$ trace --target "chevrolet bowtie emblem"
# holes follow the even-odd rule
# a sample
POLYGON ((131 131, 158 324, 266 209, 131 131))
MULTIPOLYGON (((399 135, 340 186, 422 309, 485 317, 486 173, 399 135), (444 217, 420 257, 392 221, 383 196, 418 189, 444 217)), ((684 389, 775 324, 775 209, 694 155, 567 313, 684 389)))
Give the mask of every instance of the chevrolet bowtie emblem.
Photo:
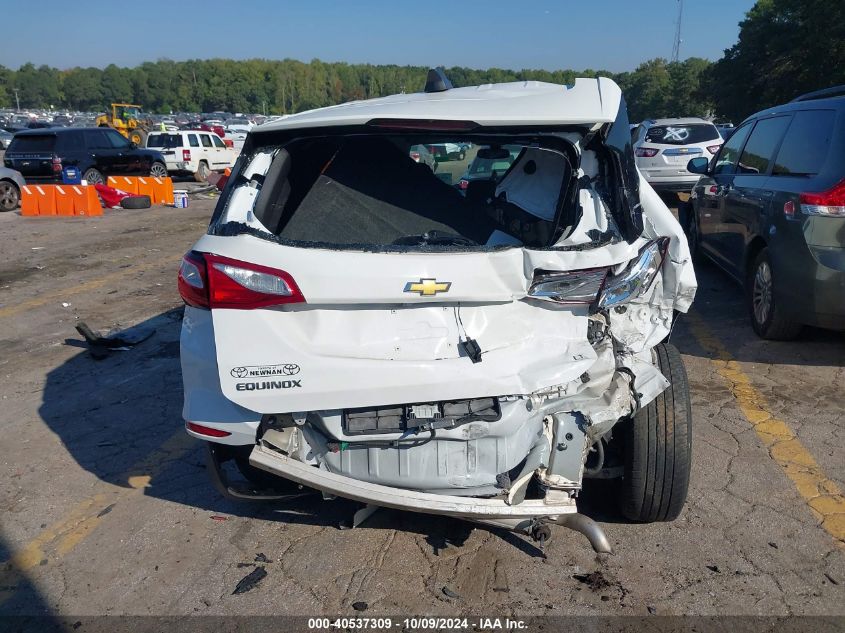
POLYGON ((422 278, 417 282, 407 282, 404 288, 404 292, 411 292, 418 293, 422 296, 433 296, 441 292, 448 292, 452 282, 439 282, 435 279, 428 279, 422 278))

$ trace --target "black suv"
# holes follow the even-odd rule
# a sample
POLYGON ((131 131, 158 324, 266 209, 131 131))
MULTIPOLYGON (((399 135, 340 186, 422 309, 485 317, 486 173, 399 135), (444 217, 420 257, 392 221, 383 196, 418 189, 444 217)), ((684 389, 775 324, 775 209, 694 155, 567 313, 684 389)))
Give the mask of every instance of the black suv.
POLYGON ((688 170, 703 175, 693 189, 689 203, 680 208, 681 220, 687 230, 691 251, 703 253, 745 286, 752 326, 761 338, 788 339, 796 337, 804 324, 839 330, 845 329, 845 85, 800 96, 789 103, 757 113, 740 124, 711 161, 699 157, 688 162, 688 170))
POLYGON ((108 176, 129 175, 147 175, 167 177, 167 170, 161 152, 139 148, 113 129, 101 128, 54 128, 17 132, 4 155, 5 166, 19 171, 29 183, 61 182, 63 169, 69 166, 76 167, 84 179, 90 184, 104 184, 108 176))

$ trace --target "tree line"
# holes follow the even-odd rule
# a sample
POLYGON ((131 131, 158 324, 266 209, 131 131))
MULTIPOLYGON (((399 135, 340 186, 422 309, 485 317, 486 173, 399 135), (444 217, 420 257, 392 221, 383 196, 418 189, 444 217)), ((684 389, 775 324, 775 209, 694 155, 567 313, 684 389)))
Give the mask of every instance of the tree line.
MULTIPOLYGON (((15 88, 22 108, 48 108, 87 111, 103 110, 112 102, 139 103, 148 111, 157 113, 221 111, 278 114, 288 114, 347 101, 421 90, 424 85, 428 67, 410 66, 328 63, 316 59, 306 63, 295 60, 244 60, 210 59, 179 62, 161 60, 126 69, 111 64, 105 68, 73 68, 65 70, 28 64, 15 71, 0 67, 0 107, 15 107, 15 88)), ((620 84, 628 97, 632 117, 661 116, 677 111, 704 115, 713 106, 688 88, 697 84, 698 76, 709 64, 706 60, 692 58, 672 64, 661 58, 647 62, 632 72, 618 73, 596 70, 513 70, 494 68, 482 70, 460 67, 447 68, 445 72, 455 86, 529 80, 566 84, 578 77, 610 76, 620 84)))
MULTIPOLYGON (((445 72, 455 86, 514 81, 535 80, 566 84, 578 77, 608 76, 617 82, 625 94, 631 121, 668 116, 706 116, 740 120, 759 109, 786 101, 802 92, 845 82, 845 3, 840 0, 759 0, 740 24, 739 40, 716 63, 696 57, 673 63, 661 58, 646 61, 630 72, 615 73, 599 70, 530 70, 447 68, 445 72)), ((222 111, 276 114, 287 114, 347 101, 422 90, 428 68, 420 66, 381 65, 256 59, 238 61, 225 59, 174 61, 164 59, 129 68, 115 66, 61 69, 24 63, 17 71, 0 66, 0 107, 16 107, 16 96, 22 108, 45 108, 102 111, 112 102, 139 103, 148 111, 157 113, 222 111)))

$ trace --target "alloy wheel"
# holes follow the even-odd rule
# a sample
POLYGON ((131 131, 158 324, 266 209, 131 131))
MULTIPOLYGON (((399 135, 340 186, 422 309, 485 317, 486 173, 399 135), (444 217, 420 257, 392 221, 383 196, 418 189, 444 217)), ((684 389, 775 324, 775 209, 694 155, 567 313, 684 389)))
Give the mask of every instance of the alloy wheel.
POLYGON ((6 211, 10 211, 18 206, 20 194, 16 186, 10 182, 3 181, 5 182, 0 182, 0 210, 6 211))
POLYGON ((150 175, 153 177, 157 177, 162 178, 167 177, 167 170, 165 166, 159 163, 155 163, 151 166, 150 175))
POLYGON ((767 261, 762 261, 758 267, 755 273, 752 292, 752 302, 754 317, 757 322, 761 325, 765 324, 770 315, 772 304, 772 280, 771 267, 767 261))
POLYGON ((102 174, 98 170, 91 169, 84 174, 84 180, 90 185, 105 184, 105 180, 102 174))

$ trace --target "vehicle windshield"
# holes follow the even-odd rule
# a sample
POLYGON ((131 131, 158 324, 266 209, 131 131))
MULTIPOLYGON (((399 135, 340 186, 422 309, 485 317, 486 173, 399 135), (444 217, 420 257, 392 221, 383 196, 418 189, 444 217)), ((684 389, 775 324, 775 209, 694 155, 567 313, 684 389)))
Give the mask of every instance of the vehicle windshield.
POLYGON ((553 243, 561 223, 570 225, 576 212, 574 203, 563 205, 573 174, 574 152, 570 143, 556 136, 539 142, 483 142, 469 138, 442 139, 414 136, 358 135, 299 139, 284 146, 258 151, 234 178, 235 184, 219 222, 245 221, 244 205, 253 205, 254 216, 265 230, 296 245, 329 245, 339 248, 394 248, 403 250, 433 247, 484 248, 519 245, 546 247, 553 243), (467 187, 461 177, 470 173, 475 177, 467 187))
POLYGON ((715 140, 720 140, 721 136, 714 125, 706 123, 700 124, 676 124, 651 127, 646 134, 645 141, 662 144, 677 145, 684 145, 700 143, 715 140))

